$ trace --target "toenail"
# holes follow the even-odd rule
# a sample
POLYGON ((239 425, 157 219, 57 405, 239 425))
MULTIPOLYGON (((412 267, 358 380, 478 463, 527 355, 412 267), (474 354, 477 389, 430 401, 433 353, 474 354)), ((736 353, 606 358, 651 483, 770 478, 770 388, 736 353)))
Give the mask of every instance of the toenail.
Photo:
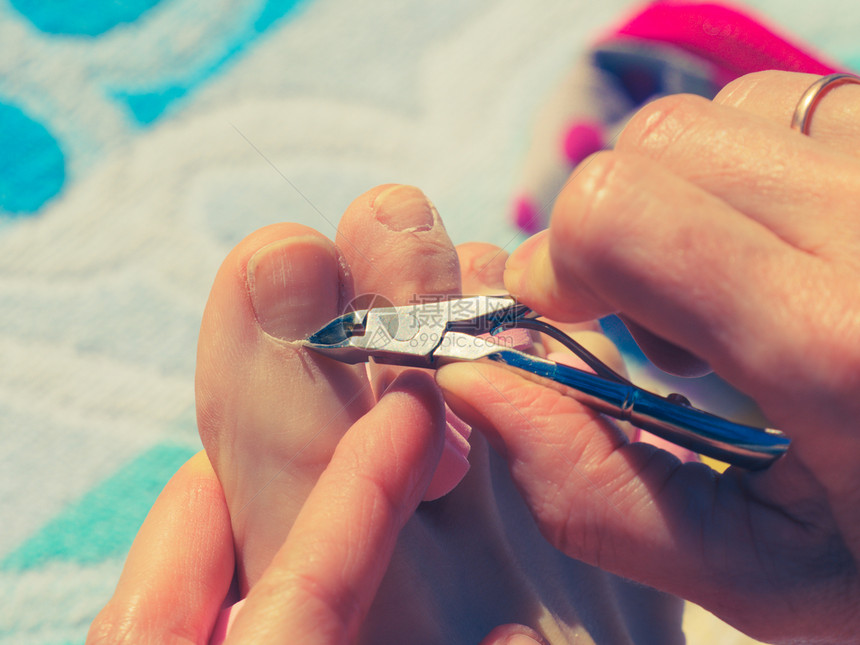
POLYGON ((340 289, 338 261, 334 247, 325 240, 314 236, 298 236, 270 243, 258 250, 247 263, 247 282, 256 318, 263 330, 269 335, 286 340, 296 340, 305 338, 323 323, 337 315, 338 300, 340 289))
POLYGON ((434 209, 422 191, 412 186, 402 185, 397 185, 382 191, 373 201, 373 211, 377 220, 390 230, 398 232, 417 232, 431 230, 435 222, 434 209))

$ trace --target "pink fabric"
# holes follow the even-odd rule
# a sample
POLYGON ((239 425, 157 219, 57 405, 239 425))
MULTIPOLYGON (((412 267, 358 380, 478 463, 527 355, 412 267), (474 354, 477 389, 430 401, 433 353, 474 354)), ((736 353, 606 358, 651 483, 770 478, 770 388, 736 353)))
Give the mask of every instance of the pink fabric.
POLYGON ((565 157, 572 165, 576 165, 590 155, 604 148, 606 143, 602 123, 595 121, 577 121, 571 125, 565 136, 562 144, 565 157))
POLYGON ((802 72, 825 75, 841 70, 837 65, 809 53, 779 35, 756 19, 737 9, 713 3, 680 2, 669 0, 661 0, 648 6, 619 28, 607 39, 624 38, 669 43, 715 64, 721 71, 720 85, 748 73, 771 69, 802 72))
POLYGON ((542 220, 539 216, 538 208, 536 207, 534 198, 528 195, 521 195, 514 200, 513 215, 514 222, 518 228, 531 235, 537 232, 543 228, 543 224, 542 220))

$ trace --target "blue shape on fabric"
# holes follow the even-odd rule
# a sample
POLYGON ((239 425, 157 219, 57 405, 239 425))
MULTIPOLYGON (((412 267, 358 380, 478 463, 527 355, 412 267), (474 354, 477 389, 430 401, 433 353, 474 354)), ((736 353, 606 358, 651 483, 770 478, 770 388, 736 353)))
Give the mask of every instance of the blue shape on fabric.
POLYGON ((126 104, 131 116, 138 125, 149 126, 170 110, 173 104, 219 73, 261 35, 276 23, 303 4, 307 4, 310 0, 267 0, 253 24, 243 31, 216 56, 201 67, 189 73, 182 79, 172 79, 164 85, 141 92, 122 90, 111 92, 116 99, 126 104))
POLYGON ((189 88, 178 86, 169 86, 163 89, 147 93, 135 94, 115 93, 115 97, 125 102, 135 120, 142 125, 149 125, 162 115, 172 103, 187 94, 189 88))
POLYGON ((59 193, 65 181, 66 175, 65 158, 58 142, 43 125, 26 114, 16 106, 0 103, 0 156, 0 212, 15 215, 33 214, 49 200, 59 193))
POLYGON ((187 446, 161 443, 123 467, 115 474, 88 492, 80 499, 63 510, 34 535, 6 557, 0 564, 0 570, 13 571, 31 570, 53 561, 93 564, 126 553, 153 503, 168 480, 197 451, 187 446))
POLYGON ((162 0, 10 0, 13 7, 25 17, 37 28, 45 33, 80 36, 99 36, 120 24, 134 22, 144 13, 159 3, 162 0))
POLYGON ((301 4, 302 0, 268 0, 254 24, 254 30, 258 33, 263 33, 279 20, 296 7, 301 4))

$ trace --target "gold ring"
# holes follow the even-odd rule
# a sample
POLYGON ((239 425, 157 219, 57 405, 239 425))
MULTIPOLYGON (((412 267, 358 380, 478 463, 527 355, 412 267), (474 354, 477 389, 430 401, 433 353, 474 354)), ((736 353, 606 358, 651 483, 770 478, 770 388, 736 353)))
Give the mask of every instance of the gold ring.
POLYGON ((847 73, 837 73, 820 78, 807 89, 798 102, 792 117, 791 128, 808 136, 812 114, 820 101, 828 91, 841 85, 853 83, 860 84, 860 76, 847 73))

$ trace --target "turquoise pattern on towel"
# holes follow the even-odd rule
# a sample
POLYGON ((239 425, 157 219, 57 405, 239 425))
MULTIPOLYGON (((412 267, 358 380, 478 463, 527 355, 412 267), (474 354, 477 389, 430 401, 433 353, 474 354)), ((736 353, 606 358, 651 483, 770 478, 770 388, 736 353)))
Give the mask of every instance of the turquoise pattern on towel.
POLYGON ((140 126, 148 126, 161 117, 173 104, 198 88, 210 78, 217 75, 252 43, 279 20, 302 4, 305 0, 268 0, 255 20, 232 39, 224 43, 220 51, 209 61, 179 79, 171 79, 168 84, 144 91, 135 91, 113 90, 113 97, 126 104, 132 117, 140 126))
POLYGON ((23 571, 43 566, 52 561, 68 561, 83 565, 96 563, 126 554, 135 536, 153 503, 169 479, 196 451, 182 445, 162 444, 154 447, 127 464, 121 466, 117 472, 64 509, 33 536, 0 562, 0 571, 23 571))
MULTIPOLYGON (((296 16, 298 8, 310 4, 312 0, 263 0, 258 3, 237 3, 233 9, 239 28, 222 29, 201 39, 200 46, 208 54, 190 68, 178 72, 168 59, 156 83, 141 84, 131 79, 124 79, 127 85, 104 81, 99 77, 109 75, 109 65, 88 80, 129 119, 129 131, 150 126, 179 104, 204 88, 209 81, 221 75, 265 34, 286 18, 296 16)), ((52 123, 35 118, 26 105, 17 107, 14 101, 4 97, 3 83, 0 82, 0 168, 0 225, 3 218, 35 214, 63 189, 68 165, 75 165, 76 160, 65 157, 75 152, 51 135, 52 123)), ((143 32, 154 29, 152 22, 158 10, 169 10, 171 4, 179 4, 181 0, 125 0, 61 2, 57 0, 12 0, 11 5, 18 12, 4 16, 8 20, 17 16, 43 33, 45 37, 77 38, 84 60, 90 42, 94 51, 100 42, 122 27, 143 32)), ((154 33, 151 47, 159 47, 161 35, 154 33)), ((95 149, 86 151, 96 158, 103 151, 95 149)), ((41 42, 34 38, 31 47, 39 47, 41 42)), ((41 88, 50 96, 52 87, 48 86, 41 88)))
POLYGON ((74 2, 61 2, 57 0, 11 0, 11 4, 37 28, 49 34, 86 36, 97 36, 123 23, 129 23, 138 20, 144 13, 162 0, 78 0, 74 2))
POLYGON ((57 140, 43 125, 26 114, 16 106, 0 103, 0 176, 0 212, 5 211, 13 216, 35 213, 49 200, 59 193, 65 181, 65 158, 57 140))

